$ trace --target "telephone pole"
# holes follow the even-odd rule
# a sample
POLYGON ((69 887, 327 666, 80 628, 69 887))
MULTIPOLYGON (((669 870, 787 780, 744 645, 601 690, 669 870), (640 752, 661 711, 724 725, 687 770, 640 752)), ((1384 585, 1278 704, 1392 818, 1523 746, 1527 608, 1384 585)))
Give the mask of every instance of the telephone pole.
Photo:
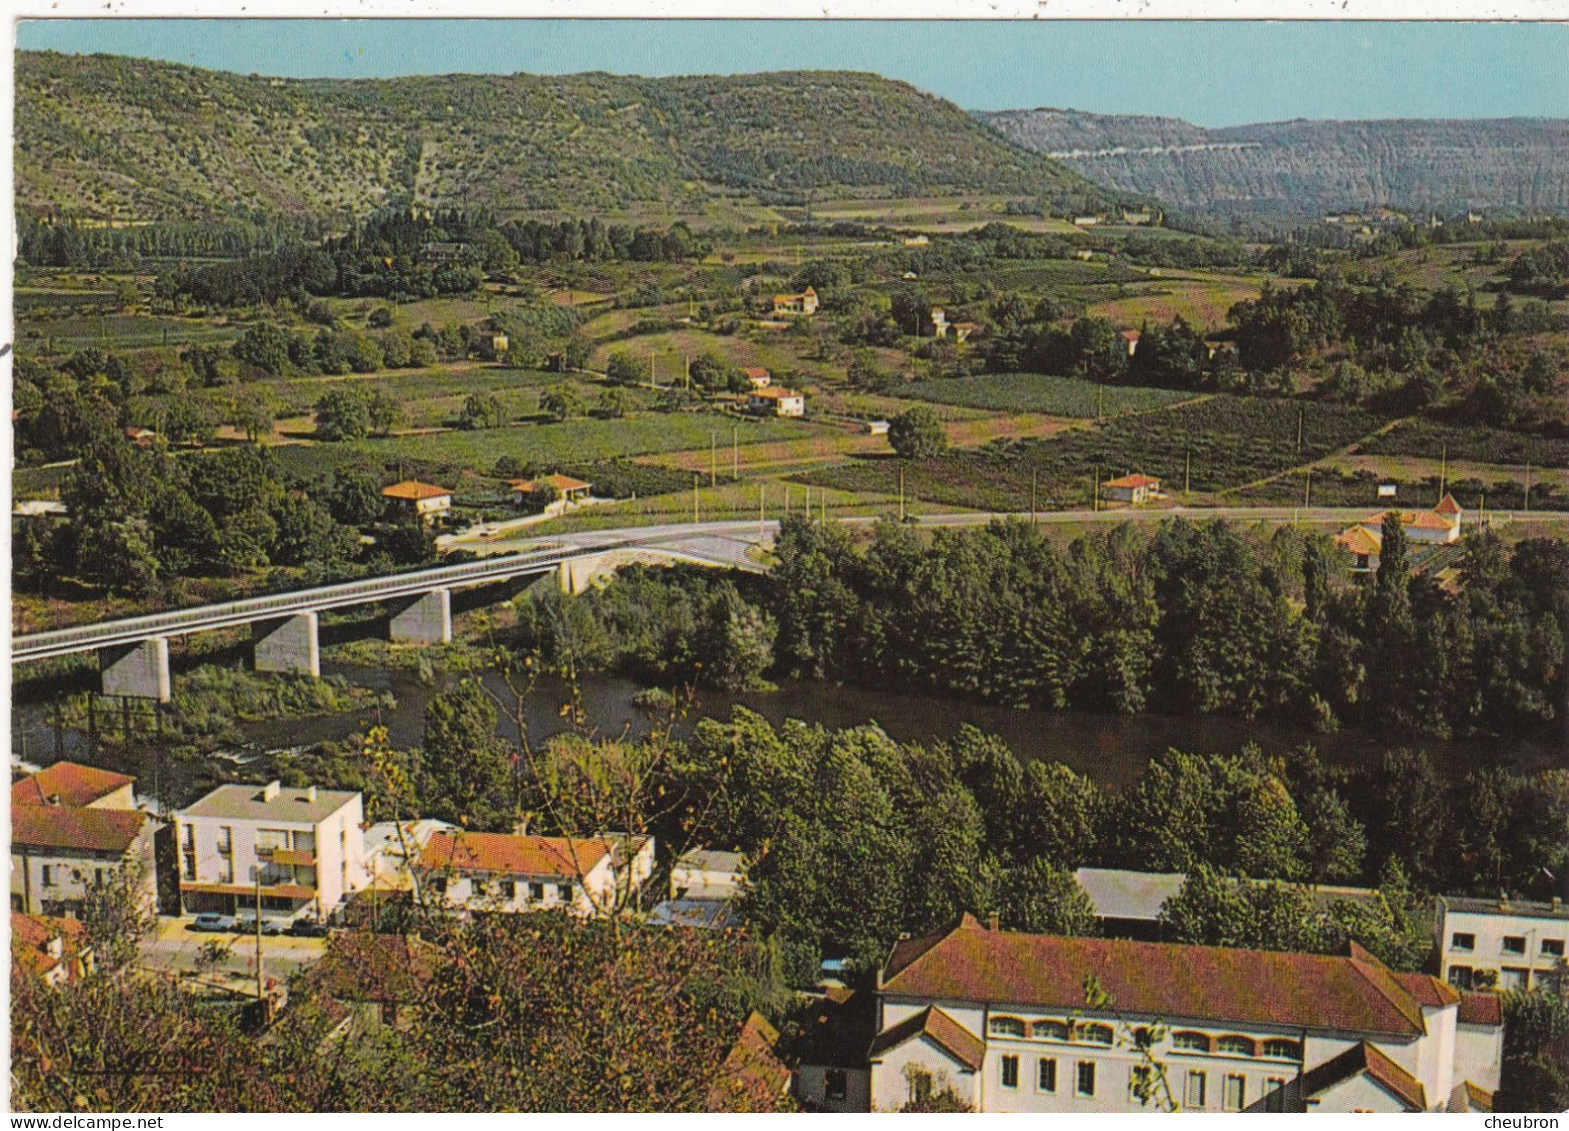
POLYGON ((1296 452, 1300 454, 1303 444, 1305 413, 1305 407, 1299 406, 1299 420, 1297 433, 1296 452))
POLYGON ((899 472, 898 505, 898 516, 901 523, 905 521, 906 514, 905 507, 905 469, 901 466, 899 472))
POLYGON ((1310 506, 1312 469, 1308 468, 1306 472, 1306 479, 1303 506, 1306 507, 1310 506))
POLYGON ((1092 489, 1092 513, 1098 512, 1099 508, 1099 499, 1098 495, 1099 487, 1099 469, 1097 464, 1094 470, 1094 479, 1092 489))
POLYGON ((1183 491, 1184 495, 1184 502, 1187 502, 1190 491, 1191 463, 1191 449, 1189 448, 1185 453, 1184 487, 1183 491))
POLYGON ((1030 521, 1032 526, 1036 523, 1037 519, 1038 483, 1038 468, 1032 468, 1032 477, 1030 503, 1030 521))
POLYGON ((693 492, 692 496, 693 516, 693 525, 699 524, 699 484, 700 478, 698 474, 694 473, 693 480, 693 492))
POLYGON ((258 852, 258 861, 254 869, 255 885, 255 947, 256 987, 258 999, 262 1003, 263 1021, 266 1014, 263 968, 261 908, 261 889, 262 857, 258 852))
POLYGON ((710 484, 711 488, 717 486, 717 432, 711 430, 710 459, 710 484))
POLYGON ((733 425, 732 430, 733 470, 733 477, 738 481, 740 480, 739 467, 739 430, 738 425, 733 425))

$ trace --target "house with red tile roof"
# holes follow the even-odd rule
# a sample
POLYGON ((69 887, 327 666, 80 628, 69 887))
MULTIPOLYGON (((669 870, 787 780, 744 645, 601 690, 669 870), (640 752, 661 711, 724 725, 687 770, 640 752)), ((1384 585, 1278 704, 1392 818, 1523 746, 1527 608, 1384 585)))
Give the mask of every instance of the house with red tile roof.
POLYGON ((804 394, 794 390, 772 385, 753 389, 748 399, 748 410, 759 415, 785 417, 804 417, 804 394))
POLYGON ((809 317, 815 314, 819 308, 819 299, 814 289, 808 285, 801 293, 777 293, 773 295, 773 316, 777 318, 802 316, 809 317))
MULTIPOLYGON (((876 1034, 868 1050, 871 1109, 896 1110, 922 1097, 948 1091, 977 1111, 1084 1113, 1140 1110, 1254 1111, 1442 1110, 1467 1080, 1481 1093, 1497 1088, 1496 1078, 1456 1041, 1462 995, 1429 975, 1395 973, 1355 943, 1342 955, 1318 955, 1108 939, 1049 936, 988 929, 968 914, 951 930, 897 942, 877 983, 876 1034), (1152 1072, 1151 1055, 1165 1068, 1163 1080, 1152 1072)), ((1501 1041, 1501 1026, 1479 1026, 1501 1041)))
POLYGON ((83 924, 80 920, 14 912, 11 916, 11 951, 14 966, 23 973, 40 979, 50 986, 61 986, 78 981, 93 969, 92 949, 83 924))
POLYGON ((1125 502, 1131 505, 1139 505, 1161 495, 1161 479, 1142 474, 1131 474, 1117 479, 1109 480, 1102 484, 1103 497, 1109 500, 1125 502))
POLYGON ((20 805, 61 805, 85 808, 135 809, 134 777, 69 761, 60 761, 14 783, 11 790, 11 803, 13 807, 20 805))
POLYGON ((441 830, 430 835, 416 867, 423 883, 448 908, 463 912, 521 912, 539 910, 564 910, 583 916, 604 916, 625 907, 652 872, 654 838, 608 834, 585 838, 441 830))
POLYGON ((451 509, 452 503, 451 491, 443 487, 414 480, 404 480, 383 488, 381 493, 391 506, 428 522, 451 509))
POLYGON ((11 910, 32 914, 80 917, 91 888, 112 883, 117 877, 131 875, 149 907, 156 903, 156 878, 154 866, 154 834, 158 824, 140 810, 66 805, 62 804, 13 804, 11 816, 11 910))
POLYGON ((511 480, 508 485, 515 495, 517 505, 536 512, 554 516, 592 500, 592 483, 556 472, 539 478, 511 480))
POLYGON ((1351 556, 1354 563, 1351 568, 1359 573, 1376 571, 1382 544, 1382 527, 1386 512, 1397 516, 1409 542, 1416 546, 1454 543, 1462 536, 1465 512, 1450 494, 1446 494, 1433 510, 1379 512, 1344 530, 1334 538, 1334 543, 1351 556))
POLYGON ((748 1017, 714 1077, 704 1104, 708 1112, 743 1113, 774 1113, 785 1109, 791 1081, 791 1072, 778 1053, 779 1031, 757 1012, 753 1011, 748 1017))

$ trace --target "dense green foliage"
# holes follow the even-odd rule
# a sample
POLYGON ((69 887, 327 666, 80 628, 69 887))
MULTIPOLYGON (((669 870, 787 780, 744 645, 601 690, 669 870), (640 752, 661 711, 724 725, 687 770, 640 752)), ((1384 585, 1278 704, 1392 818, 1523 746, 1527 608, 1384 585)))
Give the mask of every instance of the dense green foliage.
POLYGON ((1072 377, 1050 376, 1032 373, 997 373, 949 379, 917 381, 897 388, 897 396, 937 403, 1011 412, 1031 411, 1086 419, 1160 408, 1184 399, 1181 393, 1122 385, 1105 385, 1072 377))

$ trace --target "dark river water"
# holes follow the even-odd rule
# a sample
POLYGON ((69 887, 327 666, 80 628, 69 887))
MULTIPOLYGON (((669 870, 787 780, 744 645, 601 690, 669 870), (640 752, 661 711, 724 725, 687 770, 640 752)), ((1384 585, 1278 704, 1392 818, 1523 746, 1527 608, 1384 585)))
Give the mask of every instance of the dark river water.
MULTIPOLYGON (((1073 711, 1024 711, 915 694, 853 689, 825 684, 790 682, 775 691, 732 694, 702 691, 674 729, 687 734, 700 716, 727 717, 735 704, 751 708, 777 724, 790 717, 834 728, 875 722, 896 740, 929 743, 949 738, 965 723, 1002 738, 1022 760, 1056 759, 1104 784, 1118 786, 1134 780, 1149 759, 1171 746, 1190 751, 1231 754, 1256 741, 1266 753, 1282 753, 1310 741, 1331 761, 1354 763, 1378 757, 1381 747, 1370 735, 1351 729, 1328 735, 1231 719, 1150 715, 1109 716, 1073 711)), ((394 696, 397 706, 308 718, 243 724, 244 748, 232 754, 245 760, 262 751, 344 739, 378 722, 388 727, 393 745, 404 749, 421 743, 425 705, 452 677, 424 683, 412 674, 365 667, 323 664, 323 672, 394 696)), ((1426 750, 1441 765, 1455 770, 1486 763, 1530 767, 1563 762, 1564 745, 1486 740, 1443 741, 1423 738, 1408 743, 1426 750)), ((656 724, 632 702, 641 685, 615 676, 591 675, 580 679, 583 707, 592 727, 601 735, 641 737, 656 724)), ((86 735, 67 731, 58 746, 47 707, 21 704, 13 720, 13 737, 19 755, 44 765, 54 760, 57 747, 70 757, 87 754, 86 735)), ((523 705, 530 739, 537 742, 568 728, 560 709, 569 697, 561 682, 541 679, 523 705)), ((499 676, 486 678, 503 703, 516 702, 499 676)), ((514 737, 515 722, 503 719, 502 732, 514 737)), ((118 721, 111 716, 99 722, 112 730, 118 721)))

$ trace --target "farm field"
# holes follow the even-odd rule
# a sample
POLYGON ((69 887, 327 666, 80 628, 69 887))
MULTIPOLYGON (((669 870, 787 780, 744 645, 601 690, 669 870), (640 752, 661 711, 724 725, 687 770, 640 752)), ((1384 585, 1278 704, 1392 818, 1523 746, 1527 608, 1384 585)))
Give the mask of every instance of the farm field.
POLYGON ((1459 426, 1414 418, 1359 446, 1355 454, 1441 458, 1446 451, 1449 459, 1491 464, 1532 465, 1538 467, 1569 468, 1569 439, 1559 439, 1475 425, 1459 426))
MULTIPOLYGON (((1228 312, 1235 303, 1258 298, 1265 277, 1181 273, 1177 276, 1163 270, 1161 279, 1137 286, 1137 293, 1090 303, 1086 313, 1108 319, 1118 326, 1138 327, 1141 323, 1168 323, 1179 317, 1202 332, 1216 332, 1226 327, 1228 312)), ((1272 280, 1277 285, 1289 285, 1289 280, 1272 280)))
POLYGON ((898 397, 980 409, 1011 412, 1039 412, 1053 415, 1086 418, 1152 410, 1195 398, 1193 393, 1144 387, 1103 385, 1075 378, 1028 373, 1014 373, 919 381, 897 389, 898 397))
MULTIPOLYGON (((1046 507, 1067 508, 1090 505, 1094 482, 1138 471, 1163 479, 1169 493, 1182 492, 1186 466, 1191 457, 1190 485, 1197 502, 1214 501, 1217 494, 1301 466, 1347 446, 1380 426, 1380 418, 1359 410, 1323 404, 1229 397, 1215 397, 1161 411, 1123 417, 1051 438, 1007 441, 905 464, 906 489, 925 501, 990 510, 1017 510, 1029 507, 1032 479, 1038 479, 1038 503, 1046 507)), ((884 492, 896 489, 899 468, 895 461, 861 459, 796 477, 799 482, 848 490, 884 492)))
POLYGON ((603 342, 594 350, 589 362, 590 369, 603 370, 613 352, 626 352, 646 368, 652 357, 659 384, 667 385, 684 378, 684 359, 712 353, 734 367, 762 366, 776 373, 793 370, 818 380, 829 371, 825 363, 804 360, 801 353, 812 348, 812 339, 783 331, 753 336, 715 334, 701 329, 680 329, 603 342))
POLYGON ((1006 215, 1006 199, 995 197, 926 196, 903 198, 853 198, 812 202, 811 215, 817 221, 851 220, 921 231, 960 232, 1002 219, 1025 230, 1066 234, 1078 231, 1068 220, 1035 216, 1006 215))

